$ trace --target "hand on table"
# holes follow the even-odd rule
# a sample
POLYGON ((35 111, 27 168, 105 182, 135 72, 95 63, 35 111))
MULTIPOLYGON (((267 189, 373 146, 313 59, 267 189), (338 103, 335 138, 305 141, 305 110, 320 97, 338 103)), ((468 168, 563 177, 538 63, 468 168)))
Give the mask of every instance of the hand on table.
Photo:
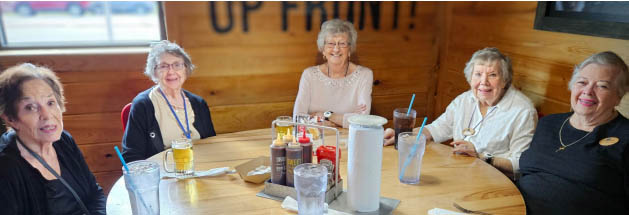
POLYGON ((395 137, 395 131, 391 128, 387 128, 384 132, 384 146, 393 145, 395 141, 394 135, 395 137))
POLYGON ((478 157, 478 155, 476 151, 475 146, 470 142, 462 140, 453 141, 450 145, 454 146, 453 151, 453 153, 463 154, 474 157, 478 157))

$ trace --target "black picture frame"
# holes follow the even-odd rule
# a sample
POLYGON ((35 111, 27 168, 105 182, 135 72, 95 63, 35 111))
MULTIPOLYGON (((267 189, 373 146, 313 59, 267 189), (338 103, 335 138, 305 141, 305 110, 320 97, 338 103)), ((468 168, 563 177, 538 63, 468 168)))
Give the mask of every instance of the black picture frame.
MULTIPOLYGON (((586 12, 578 11, 580 12, 558 11, 556 9, 555 2, 538 2, 534 24, 534 29, 557 32, 569 33, 593 36, 629 40, 629 13, 620 15, 616 14, 608 14, 600 11, 595 13, 586 12)), ((625 6, 629 7, 629 2, 613 2, 617 4, 628 4, 625 6)))

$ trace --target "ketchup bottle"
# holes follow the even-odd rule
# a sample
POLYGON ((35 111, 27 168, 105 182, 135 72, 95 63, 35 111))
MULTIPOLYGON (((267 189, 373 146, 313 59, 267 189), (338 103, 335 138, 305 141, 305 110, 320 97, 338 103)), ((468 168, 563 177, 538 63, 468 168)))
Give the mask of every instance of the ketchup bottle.
POLYGON ((312 163, 312 151, 313 145, 309 138, 306 135, 306 131, 304 128, 303 132, 303 136, 298 139, 298 141, 300 144, 302 148, 302 163, 312 163))
MULTIPOLYGON (((332 181, 336 173, 335 168, 338 168, 338 165, 336 163, 336 147, 334 146, 330 146, 324 145, 319 147, 318 147, 316 151, 317 159, 318 163, 324 165, 328 170, 328 181, 332 181)), ((339 148, 339 161, 341 158, 341 152, 339 148)), ((336 178, 340 180, 340 175, 336 178)), ((340 169, 339 172, 340 174, 340 169)))

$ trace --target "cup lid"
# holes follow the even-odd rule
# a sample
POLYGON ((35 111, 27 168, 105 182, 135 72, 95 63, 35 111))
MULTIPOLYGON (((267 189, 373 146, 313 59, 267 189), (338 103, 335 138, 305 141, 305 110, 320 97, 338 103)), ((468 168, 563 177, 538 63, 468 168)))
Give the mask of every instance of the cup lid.
POLYGON ((347 121, 352 124, 356 124, 364 126, 381 126, 387 123, 387 119, 383 117, 374 115, 357 115, 350 117, 347 121))

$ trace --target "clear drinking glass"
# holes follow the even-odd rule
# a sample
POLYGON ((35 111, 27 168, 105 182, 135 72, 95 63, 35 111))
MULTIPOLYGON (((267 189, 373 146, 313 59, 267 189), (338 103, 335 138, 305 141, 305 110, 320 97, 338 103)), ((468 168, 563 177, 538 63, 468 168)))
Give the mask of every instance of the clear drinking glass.
POLYGON ((157 162, 141 160, 128 163, 129 171, 126 171, 123 166, 123 173, 126 187, 128 192, 133 214, 136 215, 160 215, 159 198, 159 193, 160 171, 159 165, 157 162))
POLYGON ((394 112, 393 116, 395 135, 395 143, 394 145, 395 149, 398 149, 398 135, 403 132, 412 132, 416 119, 416 111, 412 108, 408 115, 407 116, 408 108, 398 108, 394 110, 394 112))
POLYGON ((303 215, 322 215, 325 211, 325 194, 327 186, 327 176, 328 172, 326 167, 319 164, 305 163, 297 166, 294 170, 294 181, 297 194, 298 208, 298 214, 303 215))
POLYGON ((280 138, 287 134, 288 130, 292 128, 293 127, 290 123, 291 121, 292 123, 292 117, 290 116, 280 116, 276 118, 275 133, 276 131, 275 137, 279 136, 277 135, 278 133, 280 138), (288 123, 285 122, 290 122, 288 123))
POLYGON ((412 132, 403 132, 399 134, 398 148, 399 160, 398 158, 399 170, 399 179, 401 183, 408 184, 418 184, 420 180, 420 176, 421 164, 424 152, 425 152, 426 140, 424 134, 420 138, 418 143, 416 140, 417 134, 412 132))

